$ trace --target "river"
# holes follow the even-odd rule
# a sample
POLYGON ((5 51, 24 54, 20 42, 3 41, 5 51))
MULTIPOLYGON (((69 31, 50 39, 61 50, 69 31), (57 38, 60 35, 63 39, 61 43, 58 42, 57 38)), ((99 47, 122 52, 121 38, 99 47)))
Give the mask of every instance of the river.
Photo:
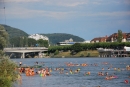
POLYGON ((29 76, 24 75, 26 74, 22 74, 22 84, 17 83, 13 85, 17 87, 130 87, 130 83, 125 85, 124 80, 128 79, 126 80, 130 81, 130 71, 126 70, 126 66, 129 65, 130 65, 130 58, 29 58, 27 59, 10 59, 18 63, 21 61, 24 64, 22 65, 26 65, 31 66, 35 64, 35 62, 40 62, 38 63, 44 62, 44 67, 47 67, 52 68, 51 76, 42 77, 39 75, 29 76), (113 74, 118 78, 116 78, 109 80, 105 80, 105 77, 107 76, 100 76, 99 77, 98 72, 104 72, 102 73, 108 72, 108 75, 113 75, 113 74), (79 64, 86 63, 89 65, 87 66, 70 66, 70 67, 65 65, 66 62, 69 62, 75 64, 79 64), (81 69, 80 70, 78 73, 74 74, 66 74, 68 68, 72 68, 70 69, 74 71, 77 69, 81 69), (60 74, 59 71, 55 70, 57 68, 64 68, 64 73, 60 74), (85 72, 89 72, 88 71, 92 73, 89 75, 84 75, 85 72), (114 68, 118 68, 121 70, 114 70, 114 68), (101 69, 104 68, 104 70, 101 69))

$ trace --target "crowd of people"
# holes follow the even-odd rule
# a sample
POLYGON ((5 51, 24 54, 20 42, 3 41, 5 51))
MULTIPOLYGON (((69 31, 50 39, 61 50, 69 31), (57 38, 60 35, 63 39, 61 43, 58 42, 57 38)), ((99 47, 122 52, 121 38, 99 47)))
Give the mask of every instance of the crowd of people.
MULTIPOLYGON (((60 74, 70 75, 73 74, 80 74, 78 73, 82 72, 84 76, 88 76, 91 75, 91 71, 82 71, 83 68, 91 66, 94 66, 95 67, 100 65, 96 63, 92 64, 84 63, 79 64, 79 63, 66 62, 64 63, 64 67, 59 66, 57 67, 50 67, 44 66, 40 68, 28 67, 22 67, 22 62, 19 62, 19 68, 18 68, 20 73, 22 74, 26 74, 26 76, 33 76, 38 75, 42 77, 44 77, 52 75, 54 75, 50 73, 54 72, 58 72, 60 74)), ((111 64, 107 62, 102 62, 101 65, 104 66, 106 65, 109 66, 107 69, 103 68, 100 69, 100 72, 97 72, 97 76, 104 76, 104 79, 107 80, 108 80, 116 79, 121 78, 116 75, 116 72, 123 71, 130 71, 130 65, 126 65, 126 67, 124 68, 117 68, 115 67, 111 64), (113 73, 109 73, 110 70, 116 71, 113 73)), ((129 83, 130 75, 129 73, 128 78, 124 79, 124 83, 128 84, 129 83)), ((38 65, 40 63, 36 62, 34 63, 38 65)), ((51 64, 53 64, 52 62, 51 64)))

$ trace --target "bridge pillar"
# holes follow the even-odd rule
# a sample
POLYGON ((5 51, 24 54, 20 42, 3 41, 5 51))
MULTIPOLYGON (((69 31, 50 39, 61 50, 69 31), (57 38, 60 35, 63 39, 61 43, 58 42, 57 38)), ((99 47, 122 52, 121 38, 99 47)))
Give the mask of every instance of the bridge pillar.
POLYGON ((23 51, 22 56, 21 58, 25 58, 25 53, 23 51))

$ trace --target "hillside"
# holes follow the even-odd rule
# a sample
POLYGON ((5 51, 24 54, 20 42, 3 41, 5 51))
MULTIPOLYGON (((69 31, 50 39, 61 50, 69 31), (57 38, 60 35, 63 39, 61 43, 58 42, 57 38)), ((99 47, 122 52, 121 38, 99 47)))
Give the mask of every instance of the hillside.
MULTIPOLYGON (((70 38, 74 39, 72 40, 76 42, 80 42, 84 41, 84 39, 77 36, 71 34, 61 33, 54 33, 50 34, 41 34, 47 36, 49 39, 50 44, 55 44, 59 42, 66 41, 64 40, 69 40, 70 38)), ((17 28, 12 27, 7 25, 0 24, 1 25, 5 28, 9 35, 9 38, 19 37, 22 36, 27 36, 29 35, 25 32, 17 28)))
POLYGON ((77 36, 71 34, 61 33, 54 33, 50 34, 41 34, 47 36, 49 39, 51 43, 51 44, 55 44, 59 42, 64 42, 65 40, 69 40, 70 38, 74 39, 72 40, 76 42, 80 42, 84 41, 84 39, 77 36))
POLYGON ((0 24, 1 25, 5 28, 9 35, 9 38, 18 37, 23 36, 27 36, 29 35, 25 32, 19 29, 6 25, 0 24))

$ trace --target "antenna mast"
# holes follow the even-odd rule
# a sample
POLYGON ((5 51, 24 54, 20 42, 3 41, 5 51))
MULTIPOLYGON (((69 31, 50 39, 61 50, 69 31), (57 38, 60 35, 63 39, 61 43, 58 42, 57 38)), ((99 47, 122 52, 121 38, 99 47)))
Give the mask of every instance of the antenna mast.
POLYGON ((6 17, 5 8, 5 4, 4 0, 3 0, 3 4, 4 8, 3 6, 4 12, 4 14, 5 24, 6 26, 6 17))

